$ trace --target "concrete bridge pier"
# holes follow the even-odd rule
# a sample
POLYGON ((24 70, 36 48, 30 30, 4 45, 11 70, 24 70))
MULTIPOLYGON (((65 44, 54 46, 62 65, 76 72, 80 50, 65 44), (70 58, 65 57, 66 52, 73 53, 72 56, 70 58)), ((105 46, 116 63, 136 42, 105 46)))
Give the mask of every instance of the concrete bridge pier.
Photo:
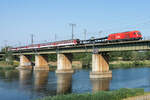
POLYGON ((47 60, 47 56, 45 55, 36 55, 35 58, 35 63, 34 70, 49 70, 48 61, 47 60))
POLYGON ((31 58, 30 60, 31 56, 27 55, 20 55, 20 63, 19 67, 15 68, 18 69, 32 69, 31 58))
POLYGON ((107 55, 103 53, 99 54, 101 53, 95 53, 97 54, 93 54, 92 57, 92 71, 90 73, 90 78, 101 78, 112 77, 112 71, 109 71, 109 64, 107 55))
POLYGON ((73 55, 71 54, 57 54, 57 68, 56 73, 73 73, 74 72, 72 68, 72 59, 73 55))

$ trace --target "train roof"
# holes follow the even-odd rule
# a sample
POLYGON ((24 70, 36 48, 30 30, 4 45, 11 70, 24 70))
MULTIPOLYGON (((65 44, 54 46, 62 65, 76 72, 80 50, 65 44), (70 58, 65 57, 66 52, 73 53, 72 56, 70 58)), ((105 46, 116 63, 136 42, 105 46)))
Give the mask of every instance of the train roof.
POLYGON ((137 30, 133 30, 135 31, 128 31, 122 32, 112 33, 108 35, 120 33, 132 32, 141 32, 137 30))
POLYGON ((15 47, 11 47, 14 48, 22 48, 27 46, 31 46, 35 45, 44 44, 52 43, 59 42, 67 41, 74 40, 80 40, 78 39, 71 39, 67 40, 63 40, 51 42, 42 43, 32 44, 23 46, 15 47))

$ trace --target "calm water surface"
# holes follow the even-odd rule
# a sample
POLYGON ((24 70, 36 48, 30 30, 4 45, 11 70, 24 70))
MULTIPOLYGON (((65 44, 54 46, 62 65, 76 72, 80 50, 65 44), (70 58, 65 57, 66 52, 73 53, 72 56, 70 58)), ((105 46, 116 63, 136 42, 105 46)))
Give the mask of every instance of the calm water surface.
POLYGON ((131 69, 118 69, 112 70, 112 73, 113 77, 111 78, 99 79, 93 80, 95 79, 90 80, 89 77, 89 71, 91 70, 76 70, 74 74, 57 74, 53 71, 48 72, 44 71, 39 71, 33 72, 28 70, 24 70, 16 71, 18 70, 4 71, 0 71, 0 100, 35 100, 42 97, 52 95, 56 95, 66 93, 82 93, 95 91, 104 90, 113 90, 121 88, 144 88, 146 92, 147 91, 150 91, 150 68, 133 68, 131 69))

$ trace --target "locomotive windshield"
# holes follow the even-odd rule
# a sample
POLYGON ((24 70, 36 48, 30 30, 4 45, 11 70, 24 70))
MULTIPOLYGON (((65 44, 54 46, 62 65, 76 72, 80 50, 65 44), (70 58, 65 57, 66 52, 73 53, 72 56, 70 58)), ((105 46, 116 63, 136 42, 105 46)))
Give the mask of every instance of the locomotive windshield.
POLYGON ((135 35, 138 33, 134 32, 134 36, 135 35))
POLYGON ((138 32, 139 35, 142 35, 140 34, 142 33, 138 32))

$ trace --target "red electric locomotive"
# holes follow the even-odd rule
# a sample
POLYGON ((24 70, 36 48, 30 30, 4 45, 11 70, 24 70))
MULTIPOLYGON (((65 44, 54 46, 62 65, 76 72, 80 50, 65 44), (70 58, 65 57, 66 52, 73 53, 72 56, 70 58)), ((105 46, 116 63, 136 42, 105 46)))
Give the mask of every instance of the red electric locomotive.
POLYGON ((142 39, 142 35, 141 35, 140 31, 128 31, 130 32, 126 32, 118 33, 110 34, 107 39, 109 41, 120 41, 133 40, 138 40, 142 39))

